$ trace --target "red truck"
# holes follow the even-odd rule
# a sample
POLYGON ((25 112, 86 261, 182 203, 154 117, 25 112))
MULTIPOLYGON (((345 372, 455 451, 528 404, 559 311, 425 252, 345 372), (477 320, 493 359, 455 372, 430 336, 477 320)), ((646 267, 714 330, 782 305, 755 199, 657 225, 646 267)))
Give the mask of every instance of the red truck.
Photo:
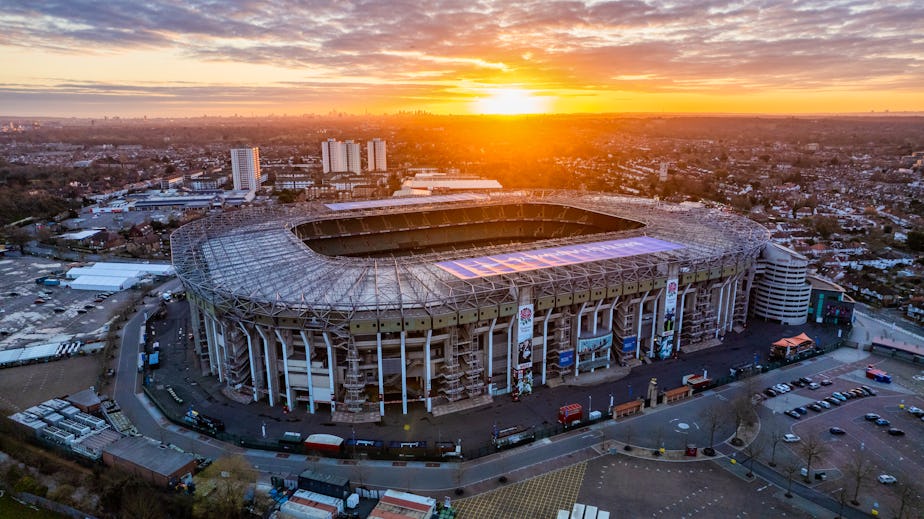
POLYGON ((558 415, 558 422, 563 425, 565 429, 580 424, 583 414, 583 409, 580 403, 573 403, 560 407, 558 415))

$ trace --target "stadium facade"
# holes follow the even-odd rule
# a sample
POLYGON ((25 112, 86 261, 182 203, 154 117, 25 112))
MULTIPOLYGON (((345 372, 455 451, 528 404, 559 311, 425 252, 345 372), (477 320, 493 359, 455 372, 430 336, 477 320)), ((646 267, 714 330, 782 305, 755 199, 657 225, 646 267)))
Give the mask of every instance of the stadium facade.
POLYGON ((615 195, 568 192, 514 193, 469 195, 253 208, 209 217, 183 226, 172 237, 173 260, 191 305, 194 340, 204 371, 213 373, 226 385, 276 407, 384 416, 386 411, 407 413, 409 403, 422 402, 428 411, 465 407, 499 394, 531 392, 532 385, 617 368, 645 357, 660 359, 676 355, 683 347, 715 340, 745 321, 758 257, 769 238, 768 230, 745 218, 691 204, 676 205, 615 195))

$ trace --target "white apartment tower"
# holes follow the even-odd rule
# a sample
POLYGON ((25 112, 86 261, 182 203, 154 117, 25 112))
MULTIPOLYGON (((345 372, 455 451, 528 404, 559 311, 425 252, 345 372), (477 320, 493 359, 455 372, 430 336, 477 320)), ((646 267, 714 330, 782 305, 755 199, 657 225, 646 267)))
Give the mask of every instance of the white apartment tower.
POLYGON ((334 139, 329 139, 321 143, 322 161, 323 172, 325 173, 346 171, 346 154, 344 144, 334 139))
POLYGON ((360 145, 351 140, 346 140, 342 145, 345 152, 345 159, 346 171, 352 172, 357 174, 361 173, 361 164, 360 145))
POLYGON ((236 148, 231 150, 231 155, 233 186, 233 190, 241 190, 254 191, 260 187, 261 181, 261 173, 259 161, 259 148, 236 148))
POLYGON ((379 138, 376 138, 367 142, 367 158, 368 162, 367 167, 367 171, 387 171, 386 152, 386 141, 379 138))

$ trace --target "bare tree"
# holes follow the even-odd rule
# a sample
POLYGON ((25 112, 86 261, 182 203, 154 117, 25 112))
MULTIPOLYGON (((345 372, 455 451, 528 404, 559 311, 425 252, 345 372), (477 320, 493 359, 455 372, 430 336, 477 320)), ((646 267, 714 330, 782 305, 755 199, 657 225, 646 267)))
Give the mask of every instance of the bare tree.
POLYGON ((218 459, 201 474, 202 478, 209 481, 215 486, 211 492, 203 495, 197 495, 195 510, 201 517, 220 517, 226 519, 241 517, 244 503, 244 495, 247 488, 255 484, 257 479, 257 472, 242 455, 233 455, 218 459))
POLYGON ((810 482, 812 475, 812 462, 816 460, 828 452, 828 448, 818 435, 807 436, 801 443, 800 453, 806 462, 806 473, 804 477, 806 482, 810 482))
POLYGON ((911 518, 915 517, 915 511, 919 510, 921 500, 914 487, 905 483, 898 483, 897 486, 899 500, 899 504, 895 514, 895 519, 904 519, 907 517, 911 518), (911 511, 911 515, 906 516, 907 511, 911 511))
POLYGON ((748 470, 747 477, 753 477, 753 464, 755 459, 765 452, 766 448, 766 444, 758 440, 754 440, 745 446, 742 451, 747 458, 748 466, 748 470))
POLYGON ((718 428, 725 416, 723 407, 718 403, 714 403, 705 410, 703 417, 704 416, 706 422, 706 426, 709 431, 709 447, 713 448, 715 444, 715 435, 718 428))
POLYGON ((753 404, 751 402, 751 394, 741 393, 731 403, 730 410, 735 426, 735 435, 732 441, 739 444, 743 441, 739 436, 743 424, 751 422, 754 414, 753 404))
POLYGON ((768 441, 771 449, 771 457, 768 464, 771 468, 776 466, 775 457, 775 452, 779 443, 783 440, 784 434, 781 430, 777 429, 773 429, 770 433, 768 441))
POLYGON ((799 468, 797 464, 792 461, 785 463, 782 469, 787 478, 787 489, 785 497, 789 498, 793 497, 791 490, 792 481, 799 468))
POLYGON ((834 519, 843 519, 843 511, 846 506, 848 495, 846 487, 841 487, 838 492, 837 495, 839 506, 838 516, 834 519))
POLYGON ((853 495, 850 502, 855 506, 859 505, 858 496, 861 488, 873 471, 873 467, 870 459, 862 450, 855 453, 846 466, 845 474, 849 478, 853 485, 853 495))

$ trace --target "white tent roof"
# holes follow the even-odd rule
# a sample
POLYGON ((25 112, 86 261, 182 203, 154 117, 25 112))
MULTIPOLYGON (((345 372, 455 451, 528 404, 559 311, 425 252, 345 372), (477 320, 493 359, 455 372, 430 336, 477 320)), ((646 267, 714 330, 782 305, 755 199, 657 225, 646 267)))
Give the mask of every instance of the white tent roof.
POLYGON ((121 290, 132 286, 138 281, 137 277, 125 275, 121 276, 114 276, 80 275, 73 281, 68 284, 72 289, 83 290, 121 290))

